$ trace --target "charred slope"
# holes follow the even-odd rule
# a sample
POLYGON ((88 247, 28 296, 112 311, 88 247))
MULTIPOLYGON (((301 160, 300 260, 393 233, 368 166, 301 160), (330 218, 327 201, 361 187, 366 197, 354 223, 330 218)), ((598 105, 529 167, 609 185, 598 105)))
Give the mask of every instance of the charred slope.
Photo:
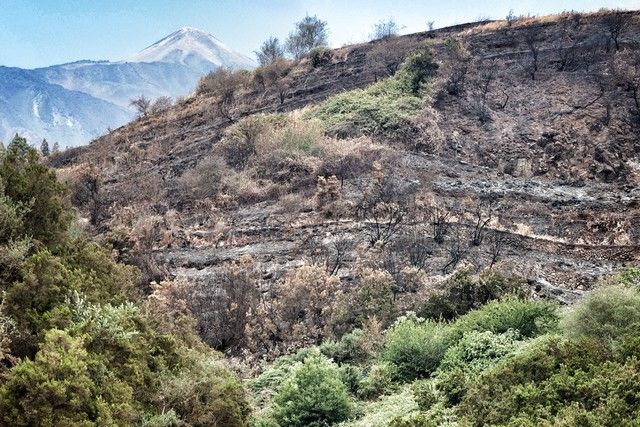
MULTIPOLYGON (((636 188, 640 176, 638 131, 633 104, 623 82, 611 77, 615 50, 610 41, 607 14, 575 15, 526 20, 508 26, 503 22, 472 24, 405 36, 394 41, 393 51, 401 57, 420 46, 428 45, 441 65, 438 90, 433 93, 432 106, 439 114, 439 124, 443 137, 439 146, 431 154, 407 151, 407 142, 373 134, 373 141, 391 148, 400 164, 412 166, 395 172, 404 180, 432 186, 433 193, 453 204, 479 196, 500 195, 509 207, 498 223, 492 221, 490 229, 510 236, 503 254, 509 268, 527 277, 545 277, 559 284, 572 287, 591 284, 595 278, 624 263, 638 260, 639 198, 636 188), (452 39, 466 44, 470 57, 466 59, 465 89, 458 93, 445 87, 459 63, 452 63, 447 49, 452 39)), ((296 110, 319 103, 332 95, 371 85, 397 56, 373 55, 385 40, 334 50, 332 63, 313 69, 305 60, 291 67, 278 85, 250 84, 237 93, 231 114, 220 114, 218 96, 199 95, 188 99, 163 114, 139 119, 82 148, 70 150, 51 160, 53 165, 72 175, 90 168, 100 185, 98 200, 79 201, 86 206, 102 205, 92 217, 100 231, 112 229, 113 220, 129 208, 138 219, 155 215, 175 238, 171 243, 153 242, 159 262, 174 272, 196 277, 245 252, 263 262, 267 277, 309 260, 309 252, 341 235, 361 236, 366 223, 359 220, 327 221, 312 212, 310 204, 284 209, 278 193, 245 207, 215 205, 212 215, 210 200, 193 200, 180 178, 210 155, 228 126, 242 118, 260 113, 296 110)), ((640 16, 631 14, 620 41, 621 50, 635 51, 640 37, 640 16)), ((435 250, 432 273, 438 273, 452 251, 444 247, 435 250)), ((347 180, 344 192, 356 194, 366 177, 347 180)), ((305 186, 294 191, 303 199, 311 199, 314 189, 305 186)), ((489 257, 472 250, 464 254, 469 260, 489 257)), ((426 221, 421 232, 429 233, 426 221)))

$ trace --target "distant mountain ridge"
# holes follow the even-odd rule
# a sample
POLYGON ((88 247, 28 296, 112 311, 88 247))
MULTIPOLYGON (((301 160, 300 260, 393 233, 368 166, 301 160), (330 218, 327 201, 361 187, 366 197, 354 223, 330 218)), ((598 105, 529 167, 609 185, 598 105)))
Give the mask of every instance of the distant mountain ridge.
POLYGON ((190 93, 201 76, 220 66, 249 69, 256 66, 253 60, 231 49, 212 35, 193 28, 182 28, 123 61, 119 62, 83 60, 30 70, 0 66, 0 141, 8 142, 16 132, 25 135, 31 143, 38 144, 43 137, 50 141, 58 141, 61 147, 82 145, 112 128, 118 127, 132 119, 134 115, 128 104, 132 97, 143 95, 152 99, 161 96, 179 97, 190 93))
POLYGON ((129 58, 128 62, 164 62, 181 64, 193 68, 207 64, 214 64, 218 66, 229 66, 239 68, 253 68, 255 64, 253 60, 232 50, 214 36, 191 27, 184 27, 155 43, 129 58))

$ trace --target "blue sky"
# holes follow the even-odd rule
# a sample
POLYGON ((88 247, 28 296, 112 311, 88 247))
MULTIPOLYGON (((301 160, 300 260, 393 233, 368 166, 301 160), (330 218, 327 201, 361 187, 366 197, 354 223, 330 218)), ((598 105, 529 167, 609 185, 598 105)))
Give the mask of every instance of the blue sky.
POLYGON ((328 22, 332 47, 366 40, 373 24, 383 19, 392 18, 404 27, 404 33, 424 31, 427 21, 434 20, 437 27, 470 21, 482 17, 503 18, 511 8, 518 14, 544 14, 566 10, 596 10, 602 7, 640 9, 640 0, 495 0, 491 1, 463 0, 425 0, 419 1, 397 0, 252 0, 0 0, 0 65, 32 68, 83 59, 100 59, 119 60, 136 52, 183 26, 191 26, 210 32, 231 47, 249 56, 269 35, 285 38, 295 22, 306 14, 315 14, 328 22))

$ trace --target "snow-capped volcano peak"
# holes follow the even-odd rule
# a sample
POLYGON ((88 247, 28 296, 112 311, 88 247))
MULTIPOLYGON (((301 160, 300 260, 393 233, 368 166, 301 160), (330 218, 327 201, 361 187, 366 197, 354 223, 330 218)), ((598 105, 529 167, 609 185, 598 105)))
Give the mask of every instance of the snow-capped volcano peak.
POLYGON ((127 62, 163 62, 178 63, 197 68, 208 68, 212 66, 224 66, 236 68, 251 68, 255 66, 254 61, 248 57, 232 50, 212 35, 197 29, 185 26, 129 58, 127 62))

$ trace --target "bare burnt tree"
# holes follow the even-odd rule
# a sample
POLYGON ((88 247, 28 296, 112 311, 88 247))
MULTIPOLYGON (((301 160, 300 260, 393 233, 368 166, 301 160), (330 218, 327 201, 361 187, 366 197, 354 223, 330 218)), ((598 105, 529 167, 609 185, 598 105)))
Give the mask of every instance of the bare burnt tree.
POLYGON ((556 69, 559 71, 565 71, 574 67, 578 61, 580 53, 580 47, 584 40, 584 37, 579 34, 575 29, 569 27, 569 23, 565 21, 563 26, 561 35, 554 40, 553 45, 553 50, 555 51, 556 61, 556 69))
POLYGON ((443 243, 450 226, 450 221, 453 211, 448 205, 441 200, 434 200, 428 208, 428 216, 432 231, 434 241, 439 244, 443 243))
POLYGON ((225 267, 212 279, 192 284, 188 294, 189 309, 196 320, 196 329, 206 343, 221 351, 236 350, 242 345, 249 312, 257 306, 260 294, 252 264, 244 259, 225 267))
POLYGON ((448 258, 441 271, 445 274, 450 272, 465 258, 468 251, 468 248, 466 244, 466 237, 460 226, 458 226, 453 228, 452 232, 448 235, 446 250, 447 250, 448 258))
POLYGON ((292 67, 290 62, 284 59, 278 59, 267 65, 262 66, 256 69, 253 74, 254 83, 267 93, 273 93, 276 95, 280 105, 284 104, 285 99, 289 92, 293 83, 292 79, 289 75, 292 67))
POLYGON ((640 52, 635 49, 629 49, 619 52, 615 55, 613 66, 613 76, 616 83, 622 87, 624 91, 631 99, 633 103, 633 112, 636 116, 636 118, 640 118, 640 52))
POLYGON ((370 164, 364 161, 362 157, 355 153, 350 153, 343 155, 336 153, 333 155, 329 155, 320 167, 318 171, 318 175, 327 176, 336 176, 340 181, 341 188, 343 187, 345 180, 354 178, 366 172, 370 164))
POLYGON ((102 184, 102 179, 98 169, 94 166, 89 166, 79 171, 77 176, 73 181, 71 188, 71 200, 74 205, 88 212, 89 216, 89 222, 93 225, 97 225, 102 218, 107 215, 108 206, 102 200, 102 194, 101 190, 102 184))
POLYGON ((392 291, 395 299, 396 295, 404 290, 402 272, 402 261, 400 256, 396 248, 387 248, 383 254, 382 261, 382 268, 386 271, 393 277, 395 284, 392 291))
POLYGON ((489 97, 493 84, 497 77, 498 70, 501 66, 501 62, 497 60, 492 60, 485 63, 481 62, 476 65, 477 69, 476 77, 474 83, 474 88, 471 92, 469 105, 473 114, 477 116, 481 123, 485 123, 491 120, 491 110, 489 106, 489 97))
POLYGON ((354 244, 352 240, 344 238, 340 238, 333 241, 329 248, 328 255, 325 262, 326 270, 330 275, 336 275, 344 265, 349 252, 353 249, 354 244))
POLYGON ((213 95, 217 98, 216 107, 219 115, 229 120, 233 120, 232 113, 238 99, 238 93, 248 82, 251 75, 244 70, 234 70, 224 67, 220 67, 200 79, 196 92, 199 94, 208 94, 213 95))
POLYGON ((489 224, 496 216, 498 208, 498 199, 494 196, 490 195, 488 196, 482 196, 477 200, 472 200, 467 210, 472 219, 472 223, 471 244, 474 246, 480 246, 483 242, 486 229, 489 224))
POLYGON ((378 201, 370 205, 365 205, 362 210, 365 221, 367 221, 366 233, 372 247, 379 243, 383 245, 387 244, 391 239, 400 229, 406 214, 405 208, 397 202, 388 202, 378 201))
POLYGON ((523 70, 527 73, 532 80, 535 80, 537 71, 539 70, 540 46, 540 39, 538 31, 535 27, 530 27, 523 31, 522 40, 526 48, 526 53, 522 55, 518 61, 518 63, 523 70))
POLYGON ((606 43, 602 35, 594 35, 584 40, 581 48, 579 51, 579 58, 582 65, 588 73, 591 68, 598 60, 602 53, 603 47, 606 43))
POLYGON ((397 72, 405 58, 407 49, 406 45, 407 41, 401 38, 395 37, 391 37, 378 41, 372 49, 367 53, 366 58, 367 67, 374 73, 374 80, 394 75, 397 72))
POLYGON ((167 110, 173 106, 173 101, 171 97, 167 96, 160 96, 150 105, 149 112, 152 114, 157 114, 163 112, 167 110))
POLYGON ((633 18, 633 14, 631 13, 620 11, 615 11, 615 12, 605 16, 603 19, 603 24, 608 35, 607 52, 610 52, 612 43, 616 51, 620 51, 620 38, 630 24, 633 18))
POLYGON ((372 173, 373 180, 370 186, 365 192, 361 200, 356 206, 356 215, 366 223, 365 232, 372 247, 377 244, 385 245, 400 231, 408 213, 409 200, 414 195, 417 188, 399 180, 394 176, 390 176, 383 172, 380 164, 375 161, 372 173))
POLYGON ((465 45, 461 41, 453 39, 448 39, 445 45, 447 56, 447 62, 445 66, 445 71, 449 76, 446 83, 445 88, 450 95, 459 95, 464 92, 466 79, 471 63, 471 57, 465 45))
POLYGON ((144 117, 148 115, 151 105, 151 101, 143 95, 139 95, 141 96, 134 98, 130 100, 130 106, 134 107, 140 117, 144 117))
POLYGON ((489 242, 487 251, 489 256, 489 269, 493 268, 502 255, 506 244, 506 233, 498 231, 494 231, 489 238, 489 242))
POLYGON ((421 234, 415 232, 410 236, 410 240, 405 242, 405 246, 408 260, 410 265, 421 271, 425 269, 428 261, 433 253, 432 249, 427 238, 421 234))

